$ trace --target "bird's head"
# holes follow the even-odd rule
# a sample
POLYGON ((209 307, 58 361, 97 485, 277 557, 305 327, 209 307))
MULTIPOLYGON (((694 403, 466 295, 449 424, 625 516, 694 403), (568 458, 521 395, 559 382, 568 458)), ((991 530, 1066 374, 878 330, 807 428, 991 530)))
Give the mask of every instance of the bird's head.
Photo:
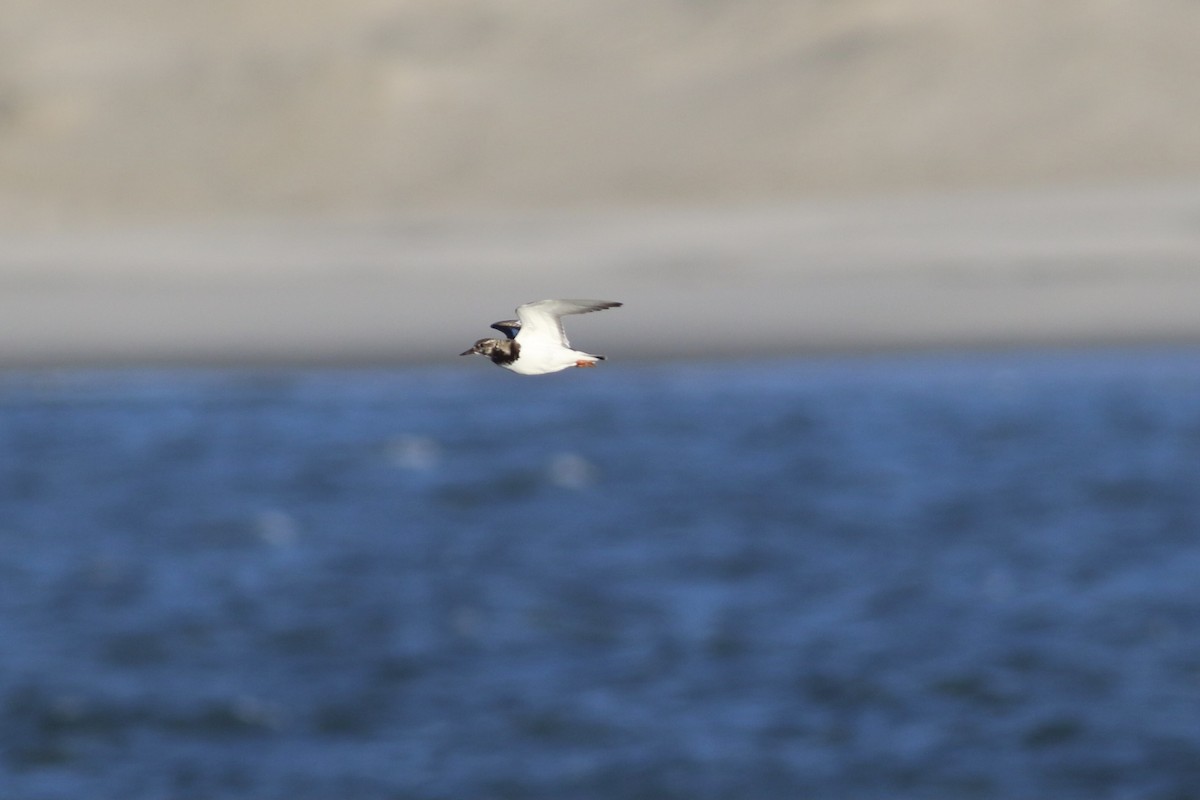
POLYGON ((477 354, 490 357, 500 343, 498 340, 485 338, 476 341, 472 347, 459 355, 462 356, 477 354))

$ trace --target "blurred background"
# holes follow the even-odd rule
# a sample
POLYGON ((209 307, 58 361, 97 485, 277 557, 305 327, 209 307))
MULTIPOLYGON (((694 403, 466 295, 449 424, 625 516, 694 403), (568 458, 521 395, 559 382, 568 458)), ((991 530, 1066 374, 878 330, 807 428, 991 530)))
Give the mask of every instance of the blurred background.
POLYGON ((792 2, 440 2, 355 0, 303 7, 274 0, 192 6, 143 0, 111 2, 10 0, 0 20, 0 281, 4 363, 441 359, 521 301, 548 296, 606 296, 618 288, 629 307, 613 340, 626 352, 661 356, 909 345, 1188 340, 1196 338, 1200 92, 1193 36, 1200 12, 1190 0, 1135 2, 792 2), (735 325, 714 330, 708 321, 751 306, 735 325))
POLYGON ((1200 647, 1193 636, 1200 560, 1200 49, 1200 6, 1190 0, 947 1, 349 0, 338 3, 6 0, 0 19, 0 628, 0 798, 981 797, 1188 798, 1200 783, 1200 647), (611 358, 600 369, 524 379, 456 355, 522 302, 545 297, 611 298, 624 308, 567 320, 575 344, 611 358))

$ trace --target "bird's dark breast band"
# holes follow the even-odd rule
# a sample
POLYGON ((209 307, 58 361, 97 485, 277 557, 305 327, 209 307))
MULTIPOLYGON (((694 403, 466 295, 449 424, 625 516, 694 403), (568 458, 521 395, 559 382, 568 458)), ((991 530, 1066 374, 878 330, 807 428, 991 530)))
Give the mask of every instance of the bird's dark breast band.
POLYGON ((490 358, 493 363, 499 365, 509 365, 515 362, 519 355, 520 345, 514 340, 510 340, 508 348, 495 347, 490 354, 490 358))

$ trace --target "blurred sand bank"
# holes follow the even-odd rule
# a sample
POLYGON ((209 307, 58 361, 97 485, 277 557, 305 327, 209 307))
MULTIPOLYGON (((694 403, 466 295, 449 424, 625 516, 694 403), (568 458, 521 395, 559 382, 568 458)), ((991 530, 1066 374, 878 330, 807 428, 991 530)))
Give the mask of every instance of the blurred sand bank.
POLYGON ((626 309, 574 322, 580 342, 618 354, 661 356, 900 347, 1197 340, 1200 336, 1200 80, 1200 5, 1192 0, 1115 1, 783 0, 528 0, 359 0, 312 5, 276 0, 188 4, 143 0, 9 0, 0 21, 0 364, 431 359, 458 352, 521 301, 556 295, 623 299, 626 309))
POLYGON ((314 4, 261 0, 232 3, 164 3, 159 0, 8 0, 0 25, 0 230, 222 217, 572 206, 781 202, 828 194, 1200 178, 1200 46, 1200 5, 1190 0, 1109 1, 952 0, 524 0, 355 0, 314 4))
POLYGON ((619 357, 810 353, 861 349, 1143 342, 1200 342, 1200 185, 1099 190, 970 192, 774 205, 411 216, 335 222, 191 225, 8 237, 0 249, 0 359, 4 364, 171 362, 294 362, 450 360, 520 302, 553 295, 624 300, 620 311, 572 320, 571 333, 591 350, 619 357))

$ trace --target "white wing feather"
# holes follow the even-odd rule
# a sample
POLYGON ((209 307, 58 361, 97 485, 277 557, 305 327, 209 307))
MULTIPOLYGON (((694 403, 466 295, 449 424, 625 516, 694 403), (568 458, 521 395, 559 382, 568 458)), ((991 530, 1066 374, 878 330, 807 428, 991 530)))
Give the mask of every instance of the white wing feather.
POLYGON ((570 347, 561 319, 565 315, 586 313, 620 306, 621 303, 609 301, 570 299, 549 299, 523 304, 515 310, 521 326, 516 338, 524 346, 531 344, 543 343, 570 347))

